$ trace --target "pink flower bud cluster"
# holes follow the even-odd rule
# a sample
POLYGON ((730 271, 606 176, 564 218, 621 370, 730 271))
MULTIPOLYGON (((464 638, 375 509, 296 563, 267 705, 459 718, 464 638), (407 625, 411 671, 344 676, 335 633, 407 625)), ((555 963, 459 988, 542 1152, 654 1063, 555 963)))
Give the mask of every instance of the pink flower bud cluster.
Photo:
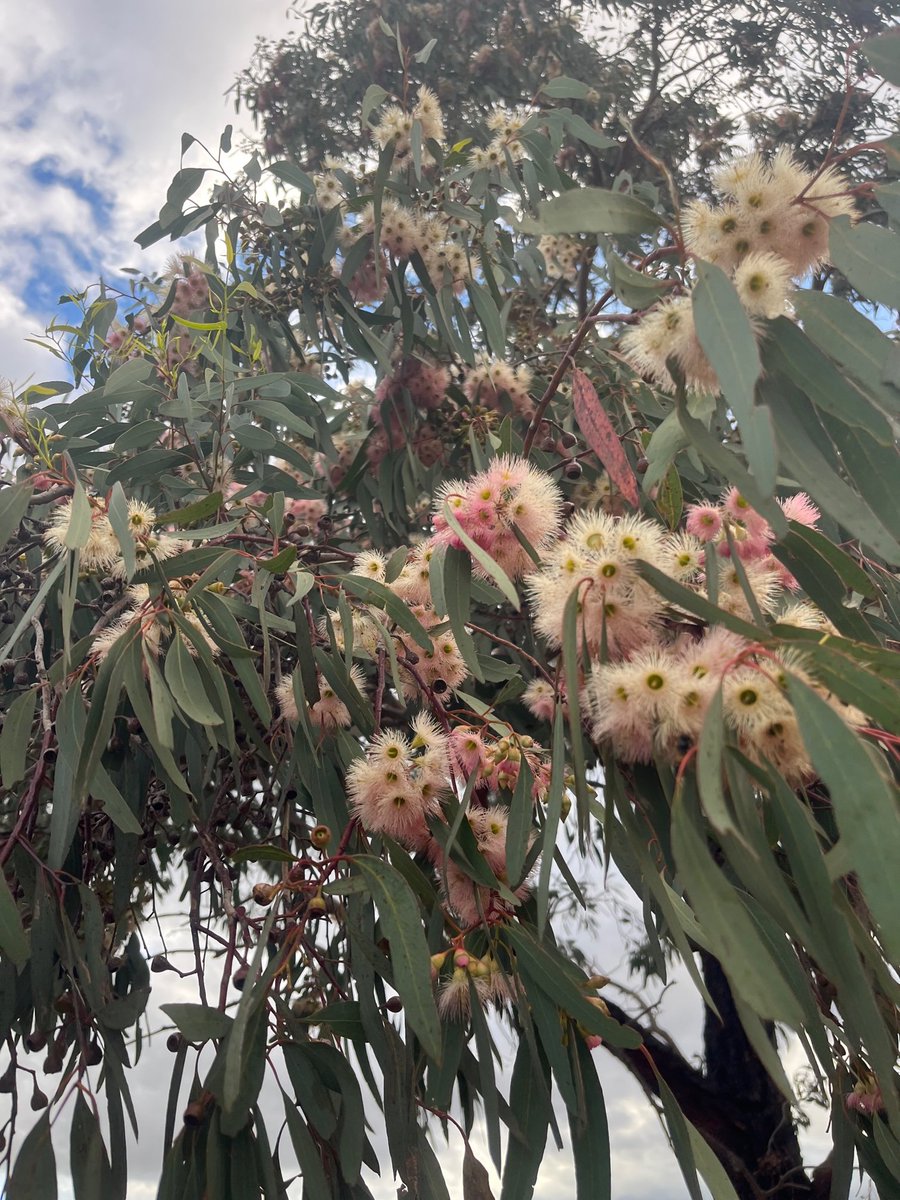
POLYGON ((175 281, 175 294, 170 311, 179 316, 188 317, 195 312, 206 307, 209 299, 209 285, 207 277, 201 269, 195 268, 186 275, 179 278, 175 281))
POLYGON ((526 762, 533 779, 532 796, 535 801, 544 800, 549 787, 550 765, 548 753, 530 736, 513 733, 497 739, 466 725, 457 725, 452 731, 450 737, 451 760, 457 776, 466 781, 474 774, 477 780, 475 789, 486 788, 495 793, 502 791, 514 792, 517 783, 522 761, 526 762))
POLYGON ((482 1007, 491 1002, 498 1003, 512 999, 514 995, 514 982, 503 970, 499 962, 490 955, 481 958, 460 946, 450 951, 446 951, 432 958, 432 976, 437 985, 437 1004, 440 1015, 446 1020, 461 1021, 470 1015, 473 996, 482 1007))
MULTIPOLYGON (((758 514, 735 487, 726 490, 718 504, 708 503, 690 505, 687 511, 686 530, 701 542, 715 544, 717 553, 724 558, 730 557, 733 549, 744 563, 755 563, 771 569, 776 575, 781 586, 793 591, 799 587, 797 580, 772 554, 772 545, 775 539, 774 532, 766 519, 758 514)), ((821 513, 804 492, 778 502, 787 519, 815 529, 821 513)))
MULTIPOLYGON (((451 526, 445 514, 445 505, 466 534, 498 564, 514 580, 534 569, 533 559, 517 532, 537 555, 547 548, 557 534, 562 508, 562 495, 558 486, 548 474, 535 468, 523 459, 502 455, 494 459, 486 469, 466 481, 456 480, 443 484, 436 499, 433 525, 436 532, 433 541, 436 546, 444 544, 464 549, 465 544, 451 526)), ((472 566, 477 574, 485 575, 483 569, 475 559, 472 566)))

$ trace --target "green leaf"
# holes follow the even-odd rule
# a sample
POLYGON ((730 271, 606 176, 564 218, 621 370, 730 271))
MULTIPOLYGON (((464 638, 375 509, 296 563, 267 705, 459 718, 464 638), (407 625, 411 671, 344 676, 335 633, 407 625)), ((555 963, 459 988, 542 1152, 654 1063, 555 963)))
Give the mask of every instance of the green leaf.
POLYGON ((873 587, 865 572, 826 537, 814 530, 792 523, 791 532, 772 546, 774 555, 790 570, 810 597, 846 636, 864 640, 875 640, 865 619, 858 609, 845 607, 843 597, 848 586, 855 586, 863 594, 871 594, 873 587))
POLYGON ((555 951, 551 951, 537 940, 534 932, 520 922, 512 922, 503 929, 503 936, 515 951, 519 968, 525 972, 529 980, 566 1013, 591 1033, 598 1034, 611 1045, 633 1049, 642 1044, 638 1033, 607 1016, 589 1002, 579 983, 585 978, 555 951))
POLYGON ((79 549, 86 545, 90 536, 92 521, 92 510, 85 491, 80 482, 76 479, 75 483, 69 524, 63 539, 63 544, 69 549, 79 549))
POLYGON ((506 835, 506 867, 510 886, 515 887, 520 882, 527 855, 529 839, 534 827, 533 823, 534 803, 532 795, 533 781, 533 774, 524 756, 521 760, 510 809, 506 835))
POLYGON ((496 358, 503 359, 506 349, 506 338, 501 316, 487 287, 470 280, 467 284, 467 291, 484 332, 488 347, 496 358))
POLYGON ((850 869, 855 871, 890 956, 896 961, 900 956, 900 910, 897 905, 893 873, 900 858, 900 822, 898 818, 898 795, 875 751, 866 746, 833 709, 798 677, 790 676, 788 688, 803 739, 812 761, 828 789, 840 833, 840 843, 850 869))
POLYGON ((52 1144, 49 1112, 45 1111, 25 1137, 17 1156, 6 1192, 6 1200, 57 1200, 58 1193, 55 1155, 52 1144))
POLYGON ((361 119, 363 126, 370 124, 369 119, 373 111, 381 105, 388 97, 387 91, 383 88, 376 84, 370 84, 366 89, 363 99, 361 119))
POLYGON ((322 1139, 330 1139, 337 1127, 337 1116, 334 1103, 308 1052, 309 1044, 283 1043, 282 1050, 285 1063, 297 1101, 305 1111, 310 1124, 322 1139))
POLYGON ((136 552, 134 535, 129 521, 128 504, 121 483, 116 482, 112 489, 108 506, 109 520, 118 541, 126 572, 126 577, 130 582, 136 571, 136 552))
POLYGON ((625 260, 608 250, 605 254, 606 267, 611 285, 618 299, 635 311, 648 307, 662 296, 667 289, 658 279, 646 276, 632 267, 625 260))
POLYGON ((18 529, 22 519, 26 512, 31 499, 33 488, 31 482, 27 481, 3 488, 0 492, 0 549, 4 548, 12 536, 18 529))
POLYGON ((297 856, 281 846, 269 844, 261 844, 240 847, 230 855, 231 861, 238 863, 247 861, 282 862, 288 862, 292 863, 296 861, 297 856))
POLYGON ((350 574, 343 578, 342 583, 346 589, 367 601, 383 608, 392 621, 411 635, 417 645, 428 651, 432 650, 432 640, 428 632, 413 614, 407 604, 401 600, 386 586, 361 576, 350 574))
POLYGON ((537 908, 537 922, 539 935, 543 936, 549 909, 549 892, 554 850, 561 813, 564 790, 565 756, 563 705, 559 704, 555 708, 551 750, 551 774, 545 810, 544 824, 541 841, 542 851, 536 894, 537 908))
MULTIPOLYGON (((582 728, 581 698, 577 686, 568 691, 568 718, 571 755, 575 786, 580 838, 584 838, 589 833, 589 800, 582 728)), ((578 680, 581 665, 578 654, 578 627, 580 604, 580 589, 576 588, 566 600, 563 615, 563 633, 562 642, 563 662, 566 680, 578 680)), ((556 737, 555 712, 554 714, 554 738, 556 737)))
POLYGON ((158 523, 182 528, 192 525, 217 514, 223 506, 223 493, 217 491, 181 508, 169 510, 158 514, 158 523))
MULTIPOLYGON (((846 703, 855 705, 869 717, 891 731, 900 733, 900 689, 876 673, 875 669, 868 669, 845 650, 845 643, 840 639, 832 638, 822 642, 817 634, 815 641, 802 640, 799 645, 816 679, 846 703)), ((789 636, 790 626, 776 627, 777 631, 789 636)))
MULTIPOLYGON (((125 661, 129 646, 130 635, 124 635, 115 641, 102 662, 92 690, 88 716, 80 743, 74 785, 74 797, 80 803, 96 773, 103 750, 109 738, 118 707, 124 681, 125 661)), ((55 823, 51 815, 51 844, 55 841, 53 834, 55 823)), ((68 845, 56 848, 63 853, 68 850, 68 845)))
POLYGON ((160 1006, 161 1010, 170 1018, 187 1041, 199 1043, 225 1037, 233 1027, 233 1018, 217 1009, 205 1005, 192 1003, 168 1003, 160 1006))
POLYGON ((509 1096, 510 1108, 516 1115, 521 1133, 511 1132, 504 1167, 500 1200, 531 1200, 543 1157, 551 1111, 550 1092, 550 1074, 546 1064, 539 1056, 536 1047, 532 1049, 526 1037, 521 1036, 511 1079, 509 1096))
POLYGON ((655 232, 665 221, 643 202, 628 194, 596 188, 573 188, 557 198, 540 203, 538 220, 525 219, 520 224, 526 233, 600 233, 620 235, 655 232))
POLYGON ((753 329, 733 284, 719 267, 700 261, 696 263, 697 283, 691 294, 697 337, 718 377, 723 395, 735 414, 741 433, 744 450, 758 487, 767 496, 774 490, 777 466, 777 458, 774 436, 767 411, 755 405, 754 390, 762 368, 753 329))
POLYGON ((608 1121, 604 1096, 592 1055, 580 1036, 574 1041, 584 1096, 583 1115, 568 1114, 575 1167, 577 1200, 611 1200, 611 1166, 608 1121))
POLYGON ((166 656, 164 667, 164 676, 174 698, 186 717, 207 726, 219 725, 223 723, 223 716, 213 708, 208 698, 197 667, 180 633, 176 632, 166 656))
POLYGON ((588 96, 590 89, 586 84, 565 75, 559 75, 541 86, 540 92, 547 96, 554 98, 560 98, 583 99, 588 96))
POLYGON ((70 1136, 70 1155, 69 1162, 75 1200, 98 1200, 113 1195, 109 1162, 98 1119, 80 1091, 78 1091, 72 1116, 70 1136))
POLYGON ((890 28, 860 43, 859 49, 868 58, 876 72, 895 85, 900 87, 900 32, 895 28, 890 28))
MULTIPOLYGON (((892 537, 879 518, 839 475, 814 438, 817 434, 815 414, 804 413, 805 397, 798 393, 786 394, 782 388, 778 397, 781 403, 772 410, 778 432, 779 448, 785 468, 825 511, 878 554, 892 562, 900 562, 900 544, 892 537)), ((773 380, 763 380, 762 391, 774 390, 773 380)), ((819 424, 817 433, 824 439, 824 432, 819 424)))
POLYGON ((409 887, 396 870, 380 859, 367 856, 357 856, 353 860, 376 904, 384 932, 390 944, 390 956, 394 977, 394 985, 403 1002, 406 1018, 428 1054, 434 1061, 439 1062, 441 1057, 441 1027, 434 1001, 430 970, 430 956, 417 903, 409 887))
POLYGON ((682 1173, 691 1200, 703 1200, 697 1175, 689 1124, 684 1116, 674 1095, 653 1063, 651 1064, 657 1083, 672 1147, 682 1173))
POLYGON ((854 224, 846 214, 835 218, 830 222, 829 255, 832 262, 855 289, 868 299, 896 309, 900 307, 900 239, 895 233, 866 221, 854 224))
POLYGON ((0 872, 0 949, 17 968, 22 967, 29 958, 29 947, 24 931, 20 913, 1 869, 0 872))
POLYGON ((429 576, 432 598, 436 611, 440 616, 447 615, 455 639, 471 674, 481 682, 484 677, 473 638, 466 625, 471 609, 471 558, 462 550, 453 546, 441 546, 435 552, 429 565, 429 576))
POLYGON ((762 939, 737 890, 725 877, 709 853, 705 832, 689 778, 685 777, 676 792, 672 810, 672 845, 680 878, 713 951, 720 960, 732 986, 761 1017, 786 1021, 794 1030, 802 1027, 803 1015, 799 1002, 762 939))
POLYGON ((515 609, 520 610, 521 604, 514 585, 506 573, 463 529, 450 508, 449 503, 445 502, 443 506, 443 514, 449 526, 481 567, 494 581, 515 609))
POLYGON ((292 546, 287 546, 272 558, 266 559, 257 559, 257 565, 271 574, 277 575, 287 571, 289 567, 293 564, 297 556, 296 548, 292 546))
POLYGON ((797 324, 784 316, 768 325, 766 338, 762 346, 763 363, 768 372, 779 371, 788 377, 795 386, 802 390, 819 410, 830 414, 846 424, 864 428, 883 445, 893 445, 893 436, 889 421, 854 384, 835 369, 834 364, 797 324))
POLYGON ((703 808, 710 823, 717 832, 737 834, 738 830, 726 799, 723 784, 722 757, 725 745, 722 689, 720 684, 711 700, 702 726, 697 753, 697 771, 698 789, 703 808))
MULTIPOLYGON (((332 1045, 322 1042, 306 1042, 304 1048, 326 1086, 340 1095, 341 1107, 338 1125, 337 1146, 341 1172, 348 1183, 354 1184, 359 1177, 365 1146, 365 1133, 366 1123, 360 1086, 354 1069, 340 1051, 332 1045)), ((329 1023, 333 1031, 338 1032, 337 1022, 333 1021, 329 1023)), ((331 1005, 327 1011, 333 1012, 340 1005, 331 1005)))
POLYGON ((304 1195, 324 1199, 333 1195, 333 1191, 326 1177, 319 1150, 307 1126, 294 1103, 286 1094, 282 1093, 288 1130, 302 1175, 304 1187, 304 1195))
POLYGON ((0 731, 0 779, 4 788, 9 789, 24 778, 27 756, 31 743, 31 734, 38 694, 38 689, 30 688, 12 702, 4 716, 2 731, 0 731))
POLYGON ((895 385, 900 376, 900 346, 886 337, 882 331, 860 311, 844 299, 815 290, 805 290, 794 293, 794 307, 806 334, 822 352, 841 366, 873 401, 889 415, 900 416, 900 391, 895 385))

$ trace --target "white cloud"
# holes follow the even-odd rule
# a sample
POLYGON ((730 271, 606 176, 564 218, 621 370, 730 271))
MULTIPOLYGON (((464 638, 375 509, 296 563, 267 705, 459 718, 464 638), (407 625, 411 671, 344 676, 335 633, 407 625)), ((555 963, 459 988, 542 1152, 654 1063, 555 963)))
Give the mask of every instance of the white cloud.
POLYGON ((150 8, 95 0, 82 0, 76 5, 58 0, 34 0, 26 7, 4 5, 4 71, 0 79, 0 271, 0 374, 20 381, 30 373, 45 374, 54 364, 36 349, 23 345, 23 337, 40 332, 52 315, 53 291, 60 286, 77 289, 126 265, 155 266, 167 252, 164 246, 142 256, 132 239, 155 218, 172 175, 178 169, 181 133, 187 130, 214 148, 225 125, 238 119, 225 93, 249 58, 257 35, 276 37, 291 29, 285 5, 263 0, 160 0, 150 8))

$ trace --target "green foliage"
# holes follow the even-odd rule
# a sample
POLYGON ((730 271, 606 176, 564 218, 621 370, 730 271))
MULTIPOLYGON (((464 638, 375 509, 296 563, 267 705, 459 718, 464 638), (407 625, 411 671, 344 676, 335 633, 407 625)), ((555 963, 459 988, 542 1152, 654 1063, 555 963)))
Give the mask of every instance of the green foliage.
MULTIPOLYGON (((416 7, 311 8, 307 42, 284 50, 250 92, 280 161, 220 179, 220 163, 182 166, 139 245, 205 233, 205 258, 185 254, 165 278, 138 278, 130 295, 81 294, 82 322, 50 327, 74 383, 35 386, 0 402, 6 476, 0 498, 3 720, 0 744, 0 1032, 11 1053, 7 1091, 42 1065, 51 1107, 25 1132, 17 1108, 5 1135, 10 1197, 56 1194, 53 1136, 69 1121, 75 1196, 125 1196, 131 1098, 147 1031, 168 1021, 172 1064, 159 1196, 282 1195, 296 1171, 308 1196, 365 1197, 379 1138, 410 1196, 450 1195, 429 1139, 435 1118, 462 1135, 465 1200, 490 1196, 490 1178, 468 1143, 479 1113, 505 1200, 531 1196, 546 1143, 565 1107, 579 1200, 616 1194, 596 1047, 605 1042, 656 1096, 690 1195, 774 1194, 807 1171, 782 1112, 793 1097, 773 1029, 795 1036, 834 1112, 833 1196, 846 1195, 854 1156, 875 1179, 896 1187, 900 1117, 895 1076, 898 928, 890 870, 899 853, 896 778, 900 708, 900 534, 894 502, 900 353, 876 306, 897 303, 892 192, 840 183, 811 278, 798 269, 779 306, 754 309, 753 289, 717 242, 715 263, 694 250, 675 178, 663 165, 713 126, 712 98, 687 100, 684 124, 663 136, 670 100, 630 121, 647 78, 628 56, 646 29, 659 58, 674 22, 699 40, 696 10, 633 7, 621 55, 607 59, 565 18, 534 40, 548 12, 524 6, 531 65, 515 60, 522 33, 489 7, 457 9, 457 45, 441 5, 410 41, 416 7), (571 941, 565 913, 584 899, 573 862, 586 872, 616 869, 642 906, 647 959, 662 979, 676 958, 752 1060, 773 1104, 754 1158, 742 1105, 601 992, 610 983, 571 941), (164 896, 185 912, 184 971, 161 943, 154 916, 164 896), (491 70, 472 81, 468 43, 484 38, 491 70), (157 980, 177 970, 179 1000, 157 1005, 157 980), (442 77, 444 106, 407 86, 442 77), (346 68, 372 45, 375 78, 346 68), (297 72, 308 67, 303 105, 293 109, 297 72), (280 1086, 274 1109, 263 1083, 270 1067, 280 1086), (321 154, 337 147, 345 159, 322 173, 321 154)), ((871 147, 843 148, 849 127, 881 118, 848 102, 847 125, 820 147, 872 182, 871 147)), ((747 45, 754 11, 739 47, 725 49, 734 14, 724 14, 713 47, 749 83, 767 76, 747 45)), ((893 79, 894 33, 864 44, 872 65, 893 79)))

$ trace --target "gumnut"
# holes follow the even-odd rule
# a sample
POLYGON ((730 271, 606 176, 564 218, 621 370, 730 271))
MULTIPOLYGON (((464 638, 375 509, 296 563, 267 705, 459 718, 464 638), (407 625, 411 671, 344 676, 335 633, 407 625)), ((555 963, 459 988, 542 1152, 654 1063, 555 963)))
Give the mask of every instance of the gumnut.
POLYGON ((311 832, 310 839, 313 845, 319 849, 325 849, 330 843, 332 835, 329 826, 322 824, 317 824, 311 832))

